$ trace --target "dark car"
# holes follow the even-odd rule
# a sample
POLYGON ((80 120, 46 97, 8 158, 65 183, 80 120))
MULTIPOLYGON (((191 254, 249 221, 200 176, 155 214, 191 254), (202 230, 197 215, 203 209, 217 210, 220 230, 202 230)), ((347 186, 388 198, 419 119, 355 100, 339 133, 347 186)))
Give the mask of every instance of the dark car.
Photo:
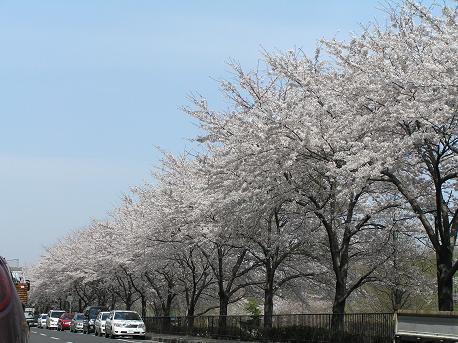
POLYGON ((34 319, 33 326, 38 327, 38 323, 40 315, 39 314, 35 314, 34 319))
POLYGON ((24 343, 28 342, 29 333, 29 329, 23 312, 24 308, 19 299, 14 285, 12 279, 10 271, 4 258, 0 257, 0 343, 24 343))
POLYGON ((83 313, 85 318, 83 324, 83 333, 88 334, 94 332, 95 332, 95 321, 99 312, 108 310, 107 309, 107 308, 103 306, 89 306, 84 309, 83 313))

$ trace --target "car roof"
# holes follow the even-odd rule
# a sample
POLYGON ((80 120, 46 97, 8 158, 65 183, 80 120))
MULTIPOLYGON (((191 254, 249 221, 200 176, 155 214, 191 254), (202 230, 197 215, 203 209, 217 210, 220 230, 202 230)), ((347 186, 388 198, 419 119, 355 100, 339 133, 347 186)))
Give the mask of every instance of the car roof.
POLYGON ((137 313, 137 311, 127 310, 113 310, 116 312, 133 312, 137 313))
POLYGON ((138 313, 136 311, 128 310, 115 310, 112 312, 125 312, 138 313))

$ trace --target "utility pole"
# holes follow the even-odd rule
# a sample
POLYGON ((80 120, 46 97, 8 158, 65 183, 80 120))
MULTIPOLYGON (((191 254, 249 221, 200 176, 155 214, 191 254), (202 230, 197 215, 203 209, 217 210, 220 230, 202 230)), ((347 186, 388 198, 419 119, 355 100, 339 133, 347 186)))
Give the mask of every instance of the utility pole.
POLYGON ((72 311, 72 306, 73 296, 70 294, 69 294, 66 299, 69 303, 69 313, 73 312, 72 311))

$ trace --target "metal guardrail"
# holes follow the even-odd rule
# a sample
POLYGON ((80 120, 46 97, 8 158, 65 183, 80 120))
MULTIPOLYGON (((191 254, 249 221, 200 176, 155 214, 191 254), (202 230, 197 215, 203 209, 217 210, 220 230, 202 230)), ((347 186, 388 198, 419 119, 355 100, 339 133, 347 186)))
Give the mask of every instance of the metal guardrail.
POLYGON ((148 332, 168 334, 191 335, 203 337, 259 341, 325 343, 391 343, 393 339, 394 325, 392 313, 353 313, 340 315, 324 314, 306 314, 274 315, 272 319, 272 327, 264 327, 264 316, 210 316, 188 317, 148 317, 144 319, 148 332))

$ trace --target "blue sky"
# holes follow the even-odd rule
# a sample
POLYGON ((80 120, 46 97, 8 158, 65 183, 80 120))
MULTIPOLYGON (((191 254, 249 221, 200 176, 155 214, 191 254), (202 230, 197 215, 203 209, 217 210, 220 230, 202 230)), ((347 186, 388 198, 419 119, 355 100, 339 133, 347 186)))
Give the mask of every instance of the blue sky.
POLYGON ((180 111, 180 107, 188 104, 187 97, 192 91, 208 96, 210 105, 223 106, 214 78, 230 78, 226 62, 231 58, 238 60, 247 68, 255 67, 262 48, 284 50, 297 47, 311 53, 320 37, 346 38, 349 31, 358 31, 361 23, 366 23, 377 17, 383 20, 379 2, 370 0, 276 1, 259 0, 179 1, 103 0, 41 1, 0 0, 0 180, 0 255, 26 262, 36 261, 43 250, 71 230, 82 227, 95 218, 102 218, 117 205, 122 194, 149 177, 149 169, 158 164, 159 156, 155 145, 178 154, 191 144, 186 140, 197 132, 193 121, 180 111))

